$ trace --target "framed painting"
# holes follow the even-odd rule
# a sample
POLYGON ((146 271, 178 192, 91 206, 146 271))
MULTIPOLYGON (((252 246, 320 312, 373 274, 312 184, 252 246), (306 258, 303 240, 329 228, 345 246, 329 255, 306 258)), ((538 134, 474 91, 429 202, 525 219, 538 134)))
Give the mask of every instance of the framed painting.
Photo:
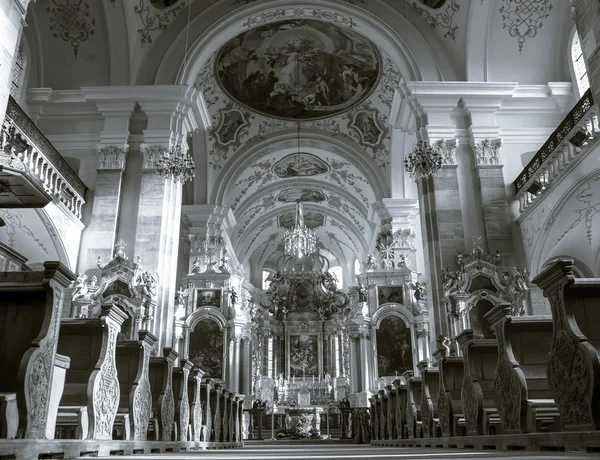
POLYGON ((196 294, 196 309, 204 306, 209 306, 217 308, 221 308, 221 289, 197 289, 196 294))
POLYGON ((378 305, 382 305, 386 303, 394 303, 403 304, 403 286, 377 286, 378 301, 378 305))

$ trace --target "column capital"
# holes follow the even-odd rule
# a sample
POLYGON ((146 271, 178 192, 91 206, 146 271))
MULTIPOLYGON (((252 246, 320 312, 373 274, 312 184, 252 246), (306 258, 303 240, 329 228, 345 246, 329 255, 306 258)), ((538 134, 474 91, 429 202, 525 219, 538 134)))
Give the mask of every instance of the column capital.
POLYGON ((143 157, 142 168, 143 171, 152 171, 156 170, 159 161, 162 156, 168 151, 168 147, 164 145, 158 144, 141 144, 140 149, 143 157))
POLYGON ((472 140, 471 144, 475 155, 475 162, 476 166, 491 165, 500 165, 501 163, 499 152, 502 142, 500 138, 492 139, 491 140, 487 138, 479 141, 472 140))
POLYGON ((97 168, 98 171, 123 171, 125 168, 127 155, 129 147, 127 144, 122 145, 99 145, 97 148, 98 159, 97 168))
POLYGON ((433 143, 433 146, 440 152, 442 156, 442 160, 444 165, 455 165, 456 163, 455 153, 458 145, 458 139, 454 138, 449 138, 447 139, 443 138, 433 143))

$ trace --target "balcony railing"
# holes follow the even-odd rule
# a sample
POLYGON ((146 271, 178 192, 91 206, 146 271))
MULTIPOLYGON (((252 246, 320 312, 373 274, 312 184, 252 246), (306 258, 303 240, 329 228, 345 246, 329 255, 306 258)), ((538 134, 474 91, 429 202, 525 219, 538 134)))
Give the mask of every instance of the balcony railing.
POLYGON ((514 182, 517 197, 520 204, 520 211, 522 212, 548 189, 550 185, 575 158, 586 152, 590 148, 590 144, 600 132, 598 121, 598 106, 594 104, 591 92, 589 89, 569 113, 531 160, 514 182))
POLYGON ((14 129, 14 133, 24 140, 24 148, 15 149, 14 153, 27 168, 28 172, 40 180, 45 191, 64 206, 80 220, 86 189, 85 185, 64 159, 21 108, 12 97, 10 97, 6 113, 4 127, 10 130, 14 129))

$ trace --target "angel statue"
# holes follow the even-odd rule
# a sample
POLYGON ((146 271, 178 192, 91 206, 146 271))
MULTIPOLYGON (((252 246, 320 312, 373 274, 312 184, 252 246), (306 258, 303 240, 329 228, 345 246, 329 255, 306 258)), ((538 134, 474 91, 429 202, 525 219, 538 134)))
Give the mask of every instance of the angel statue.
POLYGON ((369 254, 371 255, 368 255, 366 260, 363 264, 365 268, 366 272, 367 271, 375 270, 377 267, 377 265, 375 257, 373 254, 369 254))
POLYGON ((88 276, 80 272, 76 279, 72 296, 72 302, 82 298, 86 298, 88 294, 88 276))
POLYGON ((414 296, 417 301, 424 300, 426 300, 426 288, 424 283, 422 284, 417 281, 413 286, 414 290, 414 296))
POLYGON ((156 297, 156 290, 158 283, 158 273, 154 272, 145 271, 139 275, 136 281, 138 286, 142 287, 142 294, 151 297, 156 297))
POLYGON ((527 268, 523 268, 515 267, 513 270, 513 275, 514 281, 516 285, 516 290, 520 292, 525 292, 529 291, 529 274, 527 268))
POLYGON ((229 273, 230 271, 230 259, 227 254, 227 250, 223 248, 223 254, 220 260, 219 272, 224 273, 229 273))
POLYGON ((445 356, 449 356, 451 355, 451 351, 450 346, 452 342, 452 340, 447 336, 443 336, 445 335, 441 334, 437 336, 438 349, 443 352, 441 353, 445 356))
POLYGON ((201 269, 201 260, 199 256, 198 256, 193 260, 192 265, 191 274, 193 274, 200 273, 201 269))

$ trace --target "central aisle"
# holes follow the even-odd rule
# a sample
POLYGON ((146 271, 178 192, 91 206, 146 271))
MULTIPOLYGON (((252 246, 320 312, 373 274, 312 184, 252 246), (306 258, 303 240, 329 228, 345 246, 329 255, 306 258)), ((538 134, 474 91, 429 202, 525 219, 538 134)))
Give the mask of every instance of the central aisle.
POLYGON ((532 458, 550 460, 554 459, 591 460, 595 456, 583 454, 563 453, 509 452, 483 451, 412 448, 375 448, 368 445, 338 444, 286 444, 282 441, 281 445, 248 443, 245 448, 234 450, 220 450, 142 455, 111 457, 112 459, 151 460, 167 459, 196 460, 261 460, 265 459, 298 460, 353 460, 400 459, 404 460, 449 459, 507 459, 532 458))

